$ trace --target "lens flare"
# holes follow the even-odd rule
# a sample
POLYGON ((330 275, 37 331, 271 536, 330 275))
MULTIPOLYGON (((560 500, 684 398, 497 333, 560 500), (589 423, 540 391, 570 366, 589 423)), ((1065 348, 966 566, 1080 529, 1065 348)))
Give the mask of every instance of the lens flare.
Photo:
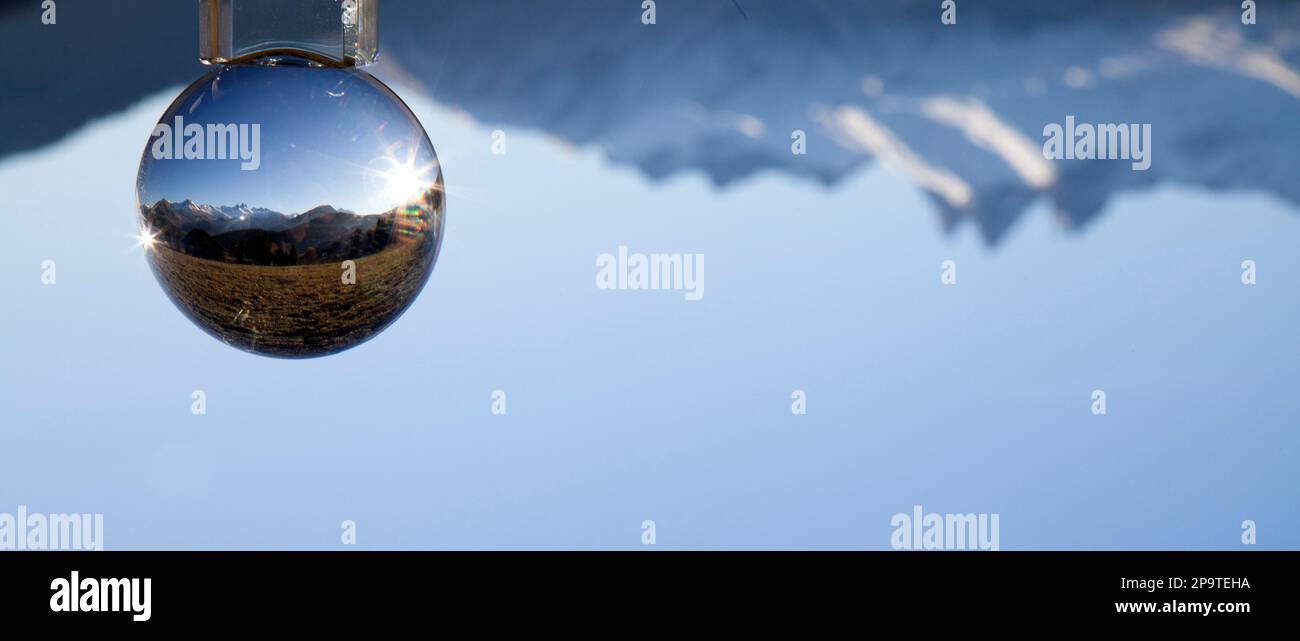
POLYGON ((139 247, 143 248, 143 250, 147 252, 153 249, 157 242, 158 232, 151 231, 147 225, 142 225, 136 239, 139 247))

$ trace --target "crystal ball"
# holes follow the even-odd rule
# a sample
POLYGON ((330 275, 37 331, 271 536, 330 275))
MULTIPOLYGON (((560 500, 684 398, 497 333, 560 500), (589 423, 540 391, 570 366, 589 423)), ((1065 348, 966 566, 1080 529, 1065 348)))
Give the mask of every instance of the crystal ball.
POLYGON ((271 64, 237 64, 220 67, 188 86, 168 108, 149 137, 139 168, 137 183, 139 239, 155 277, 178 309, 196 325, 224 343, 255 354, 288 358, 315 357, 339 352, 368 340, 390 325, 410 306, 432 273, 441 241, 445 207, 442 174, 434 148, 414 114, 388 87, 360 69, 278 61, 271 64))

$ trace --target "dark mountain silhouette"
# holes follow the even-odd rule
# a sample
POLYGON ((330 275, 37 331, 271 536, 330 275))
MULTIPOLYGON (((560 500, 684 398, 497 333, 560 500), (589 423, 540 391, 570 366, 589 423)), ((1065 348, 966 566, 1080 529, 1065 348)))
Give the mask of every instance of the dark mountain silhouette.
MULTIPOLYGON (((1300 100, 1300 2, 1260 2, 1259 24, 1241 25, 1239 3, 1216 0, 1099 0, 1068 2, 974 0, 958 2, 958 26, 940 25, 938 4, 903 0, 743 0, 744 17, 729 0, 659 0, 657 25, 640 25, 638 6, 598 0, 448 0, 436 3, 387 3, 380 10, 381 63, 369 70, 492 124, 541 130, 577 145, 594 146, 656 181, 698 170, 722 189, 761 171, 777 171, 830 186, 873 162, 903 163, 902 173, 931 195, 945 228, 974 223, 990 244, 998 242, 1034 202, 1046 200, 1062 222, 1077 230, 1094 220, 1116 194, 1171 182, 1212 190, 1259 190, 1300 205, 1300 120, 1295 117, 1300 100), (1124 163, 1057 163, 1047 176, 1030 162, 1044 126, 1072 114, 1085 121, 1153 123, 1155 141, 1151 171, 1131 172, 1124 163), (789 153, 793 129, 807 131, 807 155, 789 153), (428 39, 429 24, 457 24, 447 38, 428 39)), ((197 2, 60 0, 58 27, 39 26, 39 3, 14 4, 0 15, 0 40, 23 55, 22 63, 0 67, 0 116, 11 125, 0 139, 0 156, 48 144, 97 116, 123 110, 145 95, 190 82, 206 70, 196 62, 197 2)))
POLYGON ((225 255, 225 248, 203 229, 191 229, 182 239, 183 252, 195 257, 213 260, 223 260, 225 255))
POLYGON ((174 202, 162 199, 150 206, 141 206, 142 219, 156 240, 177 251, 199 258, 244 264, 267 265, 315 264, 353 259, 380 252, 391 243, 398 209, 375 215, 360 215, 323 204, 297 215, 287 215, 264 209, 253 210, 245 206, 222 207, 198 204, 189 200, 174 202))
POLYGON ((720 189, 770 170, 831 186, 878 162, 928 194, 945 230, 972 224, 990 245, 1000 242, 1034 203, 1045 204, 1066 229, 1082 229, 1098 217, 1116 195, 1170 182, 1213 190, 1260 190, 1300 206, 1300 118, 1300 39, 1294 35, 1300 12, 1296 2, 1270 2, 1256 25, 1242 25, 1240 3, 1211 0, 959 1, 957 25, 941 25, 939 3, 892 0, 743 0, 744 16, 727 0, 658 1, 658 24, 649 27, 629 18, 623 3, 559 0, 552 2, 411 3, 402 10, 419 17, 380 26, 386 54, 400 66, 401 78, 484 123, 540 129, 572 143, 601 148, 612 162, 627 165, 658 181, 698 170, 720 189), (1126 162, 1045 162, 1042 151, 1044 125, 1061 122, 1069 114, 1083 122, 1150 123, 1154 130, 1151 169, 1134 172, 1126 162), (435 45, 409 37, 410 27, 431 21, 457 24, 458 31, 435 45), (793 130, 806 132, 806 155, 791 154, 793 130))

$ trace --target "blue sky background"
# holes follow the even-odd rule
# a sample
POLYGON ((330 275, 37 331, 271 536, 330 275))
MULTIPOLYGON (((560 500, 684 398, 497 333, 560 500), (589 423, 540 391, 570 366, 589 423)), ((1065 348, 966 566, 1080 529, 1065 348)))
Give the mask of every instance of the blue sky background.
POLYGON ((1088 230, 1068 235, 1040 205, 992 250, 968 226, 951 238, 940 234, 927 197, 907 181, 875 165, 832 189, 769 172, 720 192, 698 173, 659 183, 538 134, 511 129, 507 156, 490 155, 491 129, 404 91, 440 153, 450 193, 442 256, 424 293, 395 325, 361 347, 322 360, 282 361, 242 353, 210 339, 171 306, 133 245, 135 175, 142 142, 179 87, 89 126, 55 145, 0 162, 10 249, 0 253, 0 337, 0 511, 103 512, 108 549, 334 549, 346 518, 357 522, 360 548, 640 548, 641 521, 656 520, 659 548, 888 549, 891 516, 921 503, 927 511, 999 513, 1001 549, 1240 549, 1240 521, 1257 521, 1259 548, 1300 548, 1297 510, 1300 343, 1297 339, 1300 213, 1269 196, 1244 191, 1215 193, 1169 184, 1120 195, 1088 230), (595 257, 622 244, 634 251, 706 254, 706 297, 687 303, 680 292, 597 291, 595 257), (1259 264, 1259 285, 1241 286, 1239 263, 1248 257, 1259 264), (796 387, 808 393, 808 415, 792 416, 789 396, 796 387), (958 261, 958 286, 939 285, 940 262, 958 261), (193 389, 207 391, 208 415, 189 414, 193 389), (40 285, 40 264, 57 260, 58 285, 40 285), (1088 411, 1095 387, 1108 392, 1108 415, 1088 411), (508 416, 489 413, 494 389, 508 392, 508 416))

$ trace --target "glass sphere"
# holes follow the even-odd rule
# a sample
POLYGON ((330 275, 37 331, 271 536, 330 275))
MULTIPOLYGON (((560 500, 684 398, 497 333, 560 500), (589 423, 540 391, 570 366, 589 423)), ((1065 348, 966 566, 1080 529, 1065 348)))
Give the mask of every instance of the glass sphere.
POLYGON ((256 354, 289 358, 313 357, 339 352, 374 337, 405 311, 425 285, 436 260, 442 235, 444 206, 442 176, 436 153, 418 119, 389 88, 362 70, 277 59, 271 64, 240 64, 221 67, 193 83, 166 109, 144 150, 137 181, 140 240, 156 278, 175 305, 196 325, 225 343, 256 354))

